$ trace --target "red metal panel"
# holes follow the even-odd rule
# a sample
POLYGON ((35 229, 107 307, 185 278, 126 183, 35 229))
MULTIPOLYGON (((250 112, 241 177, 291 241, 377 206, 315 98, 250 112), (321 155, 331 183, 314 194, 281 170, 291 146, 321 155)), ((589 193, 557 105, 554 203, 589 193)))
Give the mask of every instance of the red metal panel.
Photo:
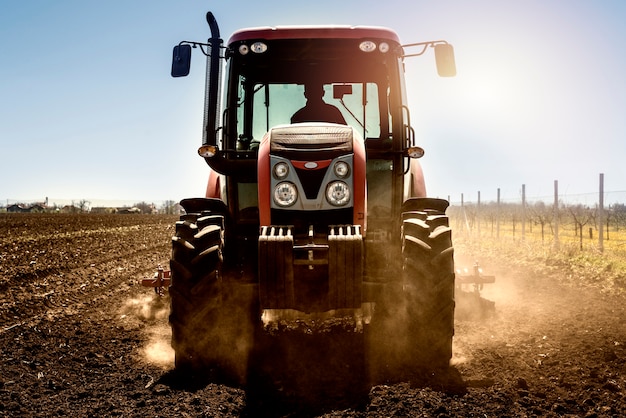
POLYGON ((384 27, 364 26, 285 26, 283 27, 263 27, 243 29, 235 32, 228 41, 229 45, 234 42, 249 40, 265 39, 266 40, 289 39, 383 39, 399 43, 399 38, 395 31, 384 27))
POLYGON ((210 170, 207 185, 205 196, 207 198, 214 198, 221 199, 220 191, 220 187, 219 174, 210 168, 210 170))
POLYGON ((365 235, 367 226, 366 187, 366 154, 364 142, 356 137, 355 137, 353 141, 354 160, 353 162, 354 172, 353 176, 354 198, 354 212, 353 223, 362 226, 362 234, 365 235))
POLYGON ((258 154, 258 163, 257 167, 258 173, 258 197, 260 226, 267 226, 271 224, 270 203, 270 181, 271 171, 269 154, 270 152, 270 147, 269 132, 263 138, 259 147, 258 154))
POLYGON ((291 160, 292 165, 296 168, 298 168, 304 170, 311 170, 322 169, 328 167, 332 161, 332 160, 328 159, 330 160, 310 161, 301 161, 291 160), (308 163, 315 163, 316 165, 315 167, 311 168, 304 166, 308 163))

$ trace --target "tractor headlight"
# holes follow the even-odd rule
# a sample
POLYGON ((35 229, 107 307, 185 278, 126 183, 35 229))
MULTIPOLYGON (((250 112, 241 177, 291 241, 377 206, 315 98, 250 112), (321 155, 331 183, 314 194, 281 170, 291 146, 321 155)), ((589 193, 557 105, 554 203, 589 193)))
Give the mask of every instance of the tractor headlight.
POLYGON ((274 167, 273 170, 274 176, 278 179, 283 179, 288 175, 289 171, 289 167, 286 163, 282 162, 278 162, 274 167))
POLYGON ((298 193, 295 185, 289 182, 284 182, 277 184, 274 190, 274 201, 278 206, 283 207, 289 207, 293 205, 296 201, 298 197, 298 193))
POLYGON ((368 41, 364 41, 359 44, 359 49, 364 52, 372 52, 376 50, 377 46, 373 41, 372 41, 366 40, 368 41))
POLYGON ((346 162, 342 161, 338 161, 334 166, 334 171, 337 177, 344 178, 349 174, 350 170, 349 166, 346 162))
POLYGON ((327 187, 326 192, 326 196, 327 200, 331 205, 338 206, 343 206, 347 204, 350 200, 350 191, 349 187, 345 182, 341 181, 335 181, 330 183, 327 187))
POLYGON ((268 48, 267 44, 266 44, 262 42, 256 42, 251 45, 250 50, 254 53, 260 54, 266 52, 268 48))

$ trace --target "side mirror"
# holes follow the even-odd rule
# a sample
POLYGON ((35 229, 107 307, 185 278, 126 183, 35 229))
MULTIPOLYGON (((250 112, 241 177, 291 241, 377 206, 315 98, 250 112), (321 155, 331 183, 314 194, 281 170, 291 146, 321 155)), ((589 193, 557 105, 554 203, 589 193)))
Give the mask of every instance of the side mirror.
POLYGON ((181 45, 176 45, 173 50, 172 66, 171 71, 171 77, 183 77, 188 75, 190 71, 191 59, 191 45, 185 44, 181 45))
POLYGON ((454 77, 456 74, 456 69, 454 51, 453 46, 449 44, 445 43, 435 44, 434 48, 437 70, 439 76, 444 77, 454 77))

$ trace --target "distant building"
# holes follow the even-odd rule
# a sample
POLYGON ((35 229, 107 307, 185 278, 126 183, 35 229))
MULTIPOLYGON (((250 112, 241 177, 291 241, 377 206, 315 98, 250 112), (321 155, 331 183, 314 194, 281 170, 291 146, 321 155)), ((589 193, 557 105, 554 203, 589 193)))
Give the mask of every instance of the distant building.
POLYGON ((90 211, 90 213, 95 214, 112 214, 117 213, 117 209, 113 207, 92 207, 90 211))
POLYGON ((73 205, 64 205, 60 210, 61 213, 77 213, 81 212, 79 208, 73 205))
POLYGON ((30 212, 30 208, 25 206, 21 204, 14 204, 7 207, 7 212, 12 213, 25 213, 30 212))
POLYGON ((19 203, 8 206, 6 209, 7 212, 14 213, 42 213, 47 212, 51 209, 44 203, 36 203, 28 205, 19 203))
POLYGON ((43 213, 47 211, 47 207, 41 204, 35 204, 31 206, 30 205, 29 212, 36 213, 43 213))
POLYGON ((129 208, 127 207, 123 207, 121 208, 117 208, 116 213, 121 214, 140 214, 142 210, 136 207, 129 208))

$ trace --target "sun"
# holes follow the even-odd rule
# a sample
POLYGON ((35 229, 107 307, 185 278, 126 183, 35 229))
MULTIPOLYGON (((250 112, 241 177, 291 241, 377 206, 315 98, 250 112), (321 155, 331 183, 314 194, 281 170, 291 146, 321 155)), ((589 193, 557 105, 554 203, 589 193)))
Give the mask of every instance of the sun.
POLYGON ((503 93, 507 86, 502 84, 501 80, 488 79, 485 77, 478 77, 466 86, 464 92, 465 100, 480 108, 496 110, 502 104, 506 97, 503 93))

